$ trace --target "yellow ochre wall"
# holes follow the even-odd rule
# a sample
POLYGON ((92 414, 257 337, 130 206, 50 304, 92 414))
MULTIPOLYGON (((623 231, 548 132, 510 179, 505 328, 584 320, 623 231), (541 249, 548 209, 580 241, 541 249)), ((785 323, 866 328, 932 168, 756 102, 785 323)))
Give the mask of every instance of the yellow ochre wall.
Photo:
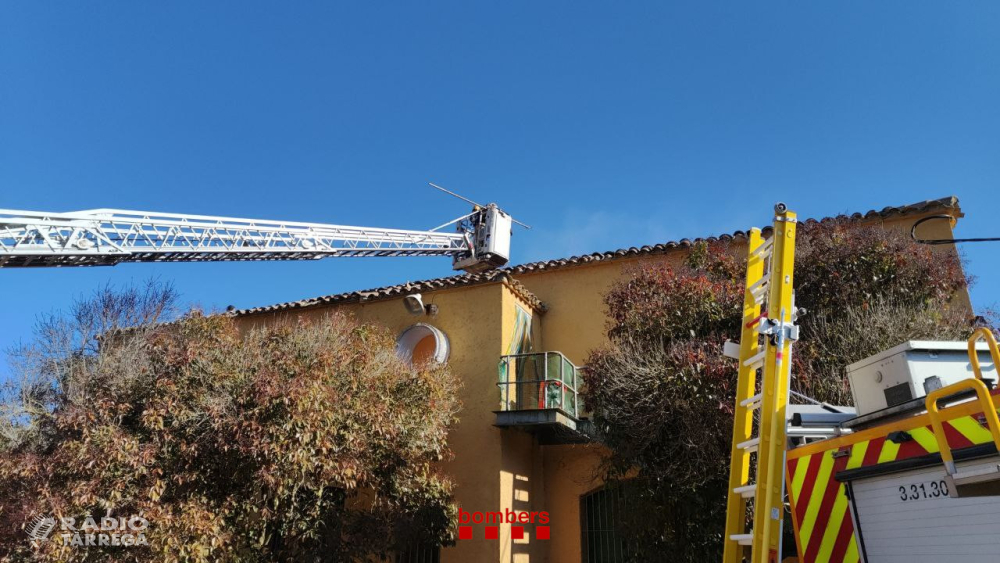
MULTIPOLYGON (((268 313, 243 317, 240 321, 253 324, 283 318, 314 318, 334 310, 347 311, 360 321, 382 324, 397 334, 416 323, 426 323, 441 329, 450 339, 451 351, 449 362, 454 374, 462 379, 460 420, 448 438, 456 457, 441 468, 456 481, 456 503, 467 511, 549 511, 551 540, 535 540, 533 525, 525 526, 526 539, 512 542, 508 524, 501 527, 499 540, 482 540, 483 525, 474 526, 475 540, 459 540, 456 546, 441 550, 443 563, 581 563, 580 496, 600 487, 599 468, 603 449, 597 445, 539 445, 534 435, 515 429, 501 430, 493 426, 501 398, 497 384, 497 360, 506 352, 514 328, 516 303, 531 312, 531 308, 502 281, 477 285, 421 291, 424 301, 438 306, 437 316, 409 315, 399 298, 318 307, 291 313, 268 313)), ((559 351, 581 367, 591 351, 605 343, 606 311, 602 298, 615 281, 631 268, 657 262, 679 263, 687 253, 682 249, 666 254, 593 262, 588 264, 547 269, 513 276, 546 305, 546 313, 533 312, 532 342, 534 351, 559 351)), ((951 238, 951 229, 944 220, 920 227, 922 237, 951 238)), ((910 215, 881 222, 882 226, 907 230, 921 215, 910 215)), ((970 309, 967 292, 957 298, 958 304, 970 309)), ((742 242, 734 242, 733 251, 744 252, 742 242)), ((941 246, 943 252, 955 251, 941 246)))
MULTIPOLYGON (((449 434, 449 445, 456 454, 453 459, 444 463, 442 469, 456 484, 455 494, 458 505, 468 510, 488 511, 500 506, 501 430, 493 426, 495 415, 500 400, 497 385, 497 363, 504 350, 502 335, 510 332, 503 330, 503 294, 508 291, 499 282, 423 293, 424 303, 438 305, 438 314, 434 316, 412 315, 406 311, 401 298, 365 303, 349 303, 294 312, 255 315, 243 321, 252 324, 280 319, 317 319, 335 310, 349 313, 360 322, 376 323, 387 327, 397 335, 416 323, 427 323, 443 331, 449 338, 451 350, 449 364, 453 373, 463 381, 459 392, 462 405, 459 421, 449 434)), ((497 561, 498 542, 481 540, 481 525, 479 539, 459 541, 456 546, 442 551, 442 562, 447 563, 497 561)))
MULTIPOLYGON (((533 435, 519 430, 509 429, 500 433, 501 445, 501 468, 499 476, 500 503, 496 510, 504 511, 509 510, 521 512, 542 511, 546 509, 544 503, 544 479, 541 469, 542 460, 541 449, 533 435)), ((499 530, 498 561, 502 563, 523 563, 544 561, 545 547, 542 542, 533 538, 533 527, 525 525, 525 537, 520 540, 511 540, 509 523, 502 523, 499 530)), ((543 350, 538 328, 538 316, 529 305, 503 285, 502 298, 503 323, 500 337, 504 353, 509 350, 516 323, 516 311, 518 306, 532 314, 532 349, 543 350)), ((442 561, 460 561, 451 557, 450 550, 442 552, 442 561)), ((476 541, 480 541, 482 526, 474 526, 476 541)), ((500 409, 499 388, 493 410, 500 409)))

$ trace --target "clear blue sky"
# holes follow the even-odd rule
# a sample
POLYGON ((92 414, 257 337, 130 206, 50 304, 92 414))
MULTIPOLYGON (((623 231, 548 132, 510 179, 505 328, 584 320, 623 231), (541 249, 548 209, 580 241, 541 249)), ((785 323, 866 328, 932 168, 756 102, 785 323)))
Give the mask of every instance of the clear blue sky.
MULTIPOLYGON (((111 207, 412 228, 428 228, 465 212, 465 205, 426 188, 431 180, 483 201, 496 201, 535 229, 515 232, 515 262, 738 230, 769 221, 771 202, 781 199, 805 216, 817 217, 957 194, 966 213, 958 235, 998 236, 1000 162, 1000 2, 776 2, 770 3, 582 2, 19 2, 0 5, 0 207, 53 210, 111 207)), ((37 313, 65 307, 73 298, 106 282, 123 283, 155 276, 174 281, 186 299, 208 308, 243 307, 450 274, 447 259, 336 259, 313 263, 127 265, 97 269, 0 271, 0 347, 25 337, 37 313)), ((999 244, 966 247, 970 271, 981 279, 972 294, 977 309, 1000 302, 999 244)))

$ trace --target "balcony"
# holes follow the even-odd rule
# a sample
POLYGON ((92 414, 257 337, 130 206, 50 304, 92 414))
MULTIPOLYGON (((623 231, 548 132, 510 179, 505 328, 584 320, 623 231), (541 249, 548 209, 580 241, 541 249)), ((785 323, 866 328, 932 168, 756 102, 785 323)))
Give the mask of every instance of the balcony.
POLYGON ((501 409, 496 412, 496 426, 503 428, 520 428, 536 434, 543 445, 584 443, 592 441, 589 421, 581 416, 577 389, 580 381, 580 369, 559 352, 541 352, 501 356, 498 368, 498 386, 501 392, 501 409))

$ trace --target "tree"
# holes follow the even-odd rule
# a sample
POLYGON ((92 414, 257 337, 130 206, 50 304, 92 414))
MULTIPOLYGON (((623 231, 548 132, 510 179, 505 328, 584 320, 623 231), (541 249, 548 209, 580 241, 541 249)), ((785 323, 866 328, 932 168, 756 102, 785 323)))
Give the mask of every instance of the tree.
POLYGON ((74 562, 88 557, 114 561, 362 561, 418 542, 437 544, 450 542, 454 517, 450 481, 433 468, 450 454, 445 439, 458 409, 453 378, 441 365, 408 366, 396 357, 393 338, 384 328, 356 323, 338 313, 311 324, 276 324, 243 330, 231 316, 191 313, 175 319, 166 318, 176 299, 170 287, 154 286, 117 292, 109 288, 76 305, 70 315, 53 317, 40 323, 37 340, 13 353, 23 384, 7 395, 0 467, 0 504, 3 508, 0 548, 12 562, 39 557, 74 562), (62 546, 58 531, 46 541, 28 542, 23 527, 38 515, 76 518, 139 515, 150 523, 144 533, 148 545, 80 547, 62 546))
MULTIPOLYGON (((630 510, 626 512, 625 532, 639 561, 698 562, 721 558, 737 365, 721 355, 725 339, 739 340, 745 260, 723 243, 694 246, 683 267, 647 266, 635 269, 612 288, 605 299, 610 318, 607 345, 593 352, 586 365, 584 399, 611 452, 604 468, 608 481, 622 484, 630 510)), ((843 367, 910 338, 963 338, 972 331, 966 312, 952 297, 968 283, 956 254, 934 252, 896 231, 844 221, 803 224, 799 231, 795 283, 798 305, 807 311, 800 319, 801 337, 793 357, 793 388, 825 402, 851 404, 843 367)))

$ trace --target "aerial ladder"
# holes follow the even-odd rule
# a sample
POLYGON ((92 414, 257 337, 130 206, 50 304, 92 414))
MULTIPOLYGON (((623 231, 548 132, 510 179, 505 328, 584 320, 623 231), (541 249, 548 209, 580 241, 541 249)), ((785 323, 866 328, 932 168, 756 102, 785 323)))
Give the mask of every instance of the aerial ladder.
POLYGON ((129 262, 196 262, 219 261, 311 260, 338 257, 450 256, 455 270, 477 272, 503 266, 509 259, 512 218, 495 204, 481 205, 473 203, 472 212, 428 231, 348 226, 316 223, 266 220, 112 209, 98 209, 68 212, 49 212, 0 209, 0 268, 106 266, 129 262), (440 231, 455 224, 455 232, 440 231))
POLYGON ((724 542, 724 563, 741 563, 749 547, 750 556, 747 563, 776 563, 781 561, 781 545, 784 510, 785 458, 787 421, 786 416, 790 387, 792 343, 798 339, 793 289, 794 252, 797 222, 795 213, 777 203, 771 236, 765 239, 760 229, 752 229, 749 234, 746 282, 740 344, 727 343, 727 355, 739 359, 735 413, 724 542))

